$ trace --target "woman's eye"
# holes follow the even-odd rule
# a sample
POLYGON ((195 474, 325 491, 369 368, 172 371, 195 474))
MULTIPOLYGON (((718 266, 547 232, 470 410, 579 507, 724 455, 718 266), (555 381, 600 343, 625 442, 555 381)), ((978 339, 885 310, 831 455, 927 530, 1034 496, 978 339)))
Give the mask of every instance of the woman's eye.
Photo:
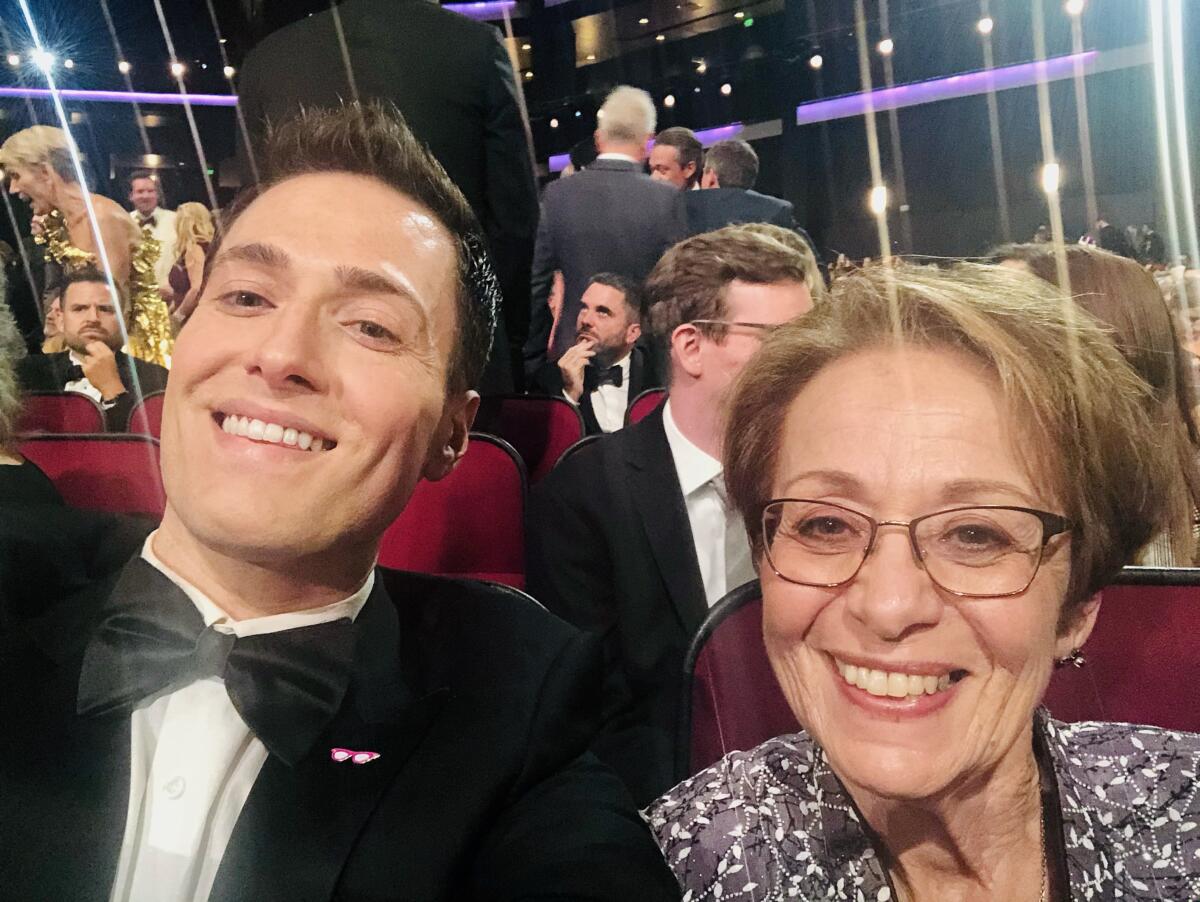
POLYGON ((359 321, 356 325, 362 335, 373 340, 378 341, 396 342, 398 340, 394 333, 377 323, 370 321, 359 321))
POLYGON ((1002 547, 1012 544, 1007 536, 993 528, 985 525, 979 524, 975 525, 964 525, 956 527, 947 534, 946 539, 962 546, 975 547, 1002 547))
POLYGON ((799 526, 798 532, 803 535, 827 537, 841 535, 849 531, 849 525, 837 517, 824 516, 811 518, 802 522, 799 526))

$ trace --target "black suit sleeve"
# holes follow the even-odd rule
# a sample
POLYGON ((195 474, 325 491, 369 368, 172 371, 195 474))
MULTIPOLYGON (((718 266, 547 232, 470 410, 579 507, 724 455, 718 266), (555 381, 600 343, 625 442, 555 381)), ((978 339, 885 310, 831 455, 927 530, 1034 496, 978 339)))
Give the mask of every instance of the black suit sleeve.
POLYGON ((504 312, 509 340, 514 348, 521 348, 529 329, 530 270, 538 218, 538 201, 528 140, 520 112, 512 65, 499 33, 493 30, 486 58, 487 113, 485 125, 486 181, 485 206, 482 224, 487 235, 504 298, 504 312))
POLYGON ((595 731, 599 659, 594 638, 577 634, 566 643, 545 676, 530 726, 525 764, 510 794, 510 803, 494 824, 474 861, 471 898, 500 902, 520 900, 599 902, 677 900, 681 891, 618 777, 585 751, 595 731))
POLYGON ((785 202, 778 207, 775 215, 770 219, 770 224, 776 225, 786 229, 792 230, 796 228, 793 205, 789 202, 785 202))
POLYGON ((523 352, 526 377, 532 380, 546 360, 549 341, 553 325, 553 317, 548 304, 555 272, 561 268, 546 209, 543 207, 538 226, 530 282, 530 310, 529 329, 523 352))

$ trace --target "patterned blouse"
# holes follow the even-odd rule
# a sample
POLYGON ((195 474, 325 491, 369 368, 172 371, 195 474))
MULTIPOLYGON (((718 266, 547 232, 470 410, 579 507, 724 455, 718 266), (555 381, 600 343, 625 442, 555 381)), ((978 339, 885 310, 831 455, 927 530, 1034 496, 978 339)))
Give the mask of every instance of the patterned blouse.
MULTIPOLYGON (((738 751, 676 787, 643 812, 684 892, 683 902, 754 900, 887 902, 898 898, 852 800, 830 768, 824 753, 805 732, 773 739, 747 752, 738 751)), ((1039 712, 1035 722, 1035 749, 1044 773, 1054 774, 1043 791, 1043 805, 1048 808, 1047 848, 1062 883, 1070 884, 1070 900, 1200 900, 1200 799, 1196 777, 1200 759, 1200 735, 1113 723, 1060 723, 1039 712)))

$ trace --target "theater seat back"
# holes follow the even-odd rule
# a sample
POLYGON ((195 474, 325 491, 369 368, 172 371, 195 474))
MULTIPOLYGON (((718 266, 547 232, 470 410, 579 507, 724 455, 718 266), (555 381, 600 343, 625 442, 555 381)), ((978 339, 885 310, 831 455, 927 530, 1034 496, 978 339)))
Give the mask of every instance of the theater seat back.
POLYGON ((165 508, 165 497, 160 474, 158 441, 148 436, 110 434, 106 435, 58 435, 29 437, 19 444, 20 453, 45 472, 68 504, 83 509, 161 517, 165 508))
MULTIPOLYGON (((1088 662, 1081 668, 1061 667, 1054 674, 1043 703, 1056 718, 1067 721, 1102 720, 1153 725, 1200 733, 1200 570, 1126 568, 1116 583, 1103 591, 1101 608, 1095 629, 1083 649, 1088 662)), ((750 749, 769 738, 798 729, 771 669, 762 639, 762 595, 756 581, 733 591, 712 608, 692 643, 685 663, 684 713, 681 719, 677 778, 682 779, 721 759, 728 751, 750 749)))
POLYGON ((54 434, 84 434, 101 433, 105 431, 105 418, 101 407, 92 398, 77 392, 29 392, 24 395, 21 415, 16 429, 19 435, 54 434))
POLYGON ((625 422, 626 426, 632 425, 642 420, 660 406, 666 400, 667 392, 666 388, 651 388, 643 391, 632 401, 626 413, 625 422))
POLYGON ((165 392, 159 391, 145 395, 141 401, 131 411, 126 429, 129 433, 149 435, 157 439, 161 438, 161 427, 163 411, 163 404, 165 392))
POLYGON ((526 479, 523 465, 515 450, 500 438, 480 433, 471 433, 467 452, 451 475, 437 482, 421 481, 404 511, 385 533, 379 554, 381 566, 440 575, 485 579, 519 588, 524 588, 524 518, 526 479))
POLYGON ((578 409, 564 398, 528 395, 501 395, 482 398, 475 422, 475 431, 498 436, 513 446, 525 465, 530 484, 535 485, 547 474, 565 451, 584 436, 585 427, 583 419, 578 409))

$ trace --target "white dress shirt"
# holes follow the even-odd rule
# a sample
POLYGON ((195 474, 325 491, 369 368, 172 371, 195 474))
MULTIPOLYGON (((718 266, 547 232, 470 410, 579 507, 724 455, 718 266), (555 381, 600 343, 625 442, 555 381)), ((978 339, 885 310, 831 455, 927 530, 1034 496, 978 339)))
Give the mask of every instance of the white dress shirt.
POLYGON ((607 433, 622 429, 628 405, 631 361, 631 354, 627 354, 624 358, 613 365, 622 368, 622 386, 604 384, 592 391, 589 397, 593 412, 602 431, 607 433))
MULTIPOLYGON (((115 879, 110 896, 111 902, 201 902, 208 899, 223 855, 239 816, 269 752, 236 712, 220 677, 210 677, 144 703, 131 714, 130 788, 127 821, 115 879)), ((234 621, 197 589, 160 561, 153 552, 153 532, 145 542, 141 556, 183 590, 202 616, 206 626, 241 637, 270 633, 357 616, 374 585, 374 571, 350 598, 319 608, 234 621)))
MULTIPOLYGON (((155 268, 155 276, 159 286, 168 284, 170 271, 176 261, 176 212, 157 207, 149 216, 154 217, 155 223, 150 229, 152 236, 160 243, 160 253, 155 268)), ((132 219, 141 228, 143 215, 135 210, 131 214, 132 219)))
MULTIPOLYGON (((62 391, 81 393, 91 398, 101 405, 102 409, 107 410, 116 404, 117 398, 108 401, 104 400, 101 391, 90 382, 88 378, 85 376, 78 380, 72 380, 65 383, 62 391)), ((81 367, 83 362, 74 350, 69 350, 69 359, 72 364, 81 367)))
POLYGON ((597 154, 596 160, 621 160, 640 165, 642 162, 631 156, 625 154, 610 152, 597 154))
POLYGON ((712 606, 730 590, 754 578, 748 541, 742 520, 727 504, 724 486, 722 464, 684 436, 674 421, 669 398, 663 412, 664 428, 682 490, 708 605, 712 606))

